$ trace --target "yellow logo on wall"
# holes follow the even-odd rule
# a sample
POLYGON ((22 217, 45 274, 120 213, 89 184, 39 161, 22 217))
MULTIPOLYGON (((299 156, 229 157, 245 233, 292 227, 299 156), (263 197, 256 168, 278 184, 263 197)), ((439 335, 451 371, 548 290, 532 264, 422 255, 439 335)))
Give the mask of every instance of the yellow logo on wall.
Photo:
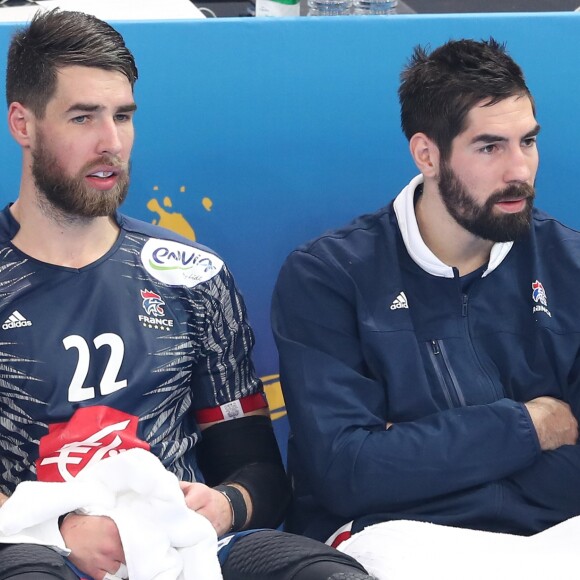
POLYGON ((286 415, 286 409, 280 382, 279 374, 273 374, 260 377, 264 385, 265 391, 269 406, 272 420, 278 419, 286 415))
MULTIPOLYGON (((150 199, 147 203, 147 209, 153 213, 157 214, 157 218, 152 220, 152 223, 171 230, 193 241, 196 241, 196 236, 194 228, 190 225, 186 218, 180 213, 172 211, 173 203, 170 197, 164 195, 162 205, 157 198, 150 199)), ((278 373, 261 377, 270 409, 272 421, 278 419, 286 415, 286 411, 278 373)), ((203 197, 201 201, 202 207, 208 212, 212 211, 213 207, 213 201, 208 197, 203 197)), ((180 186, 180 193, 184 193, 186 190, 185 186, 180 186)), ((158 186, 154 186, 153 191, 159 191, 158 186)))
MULTIPOLYGON (((196 241, 196 235, 193 228, 182 214, 177 212, 169 211, 173 205, 172 199, 166 195, 163 199, 163 208, 157 198, 151 198, 147 204, 147 208, 152 212, 157 214, 158 218, 153 220, 152 223, 171 230, 193 241, 196 241)), ((211 212, 213 205, 213 201, 208 197, 202 197, 201 204, 206 211, 211 212)), ((185 186, 181 186, 179 191, 183 194, 186 190, 185 186)), ((153 186, 154 192, 159 190, 158 186, 153 186)))

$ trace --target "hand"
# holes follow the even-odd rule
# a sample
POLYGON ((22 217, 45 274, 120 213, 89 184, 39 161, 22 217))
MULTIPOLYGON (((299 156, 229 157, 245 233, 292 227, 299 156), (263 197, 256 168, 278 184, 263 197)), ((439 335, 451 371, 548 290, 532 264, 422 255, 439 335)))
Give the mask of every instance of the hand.
POLYGON ((223 494, 201 483, 193 483, 181 481, 180 486, 184 494, 187 506, 193 510, 207 518, 213 526, 218 536, 225 534, 231 529, 232 523, 232 514, 229 502, 223 494))
POLYGON ((82 515, 71 513, 63 521, 60 530, 66 545, 71 551, 69 559, 76 567, 96 580, 101 580, 107 573, 114 575, 125 561, 125 555, 117 527, 111 518, 103 516, 82 515))
POLYGON ((563 445, 572 445, 576 443, 578 439, 578 423, 575 417, 574 417, 568 404, 552 397, 545 396, 537 398, 525 403, 537 433, 540 442, 541 450, 546 451, 556 449, 563 445))

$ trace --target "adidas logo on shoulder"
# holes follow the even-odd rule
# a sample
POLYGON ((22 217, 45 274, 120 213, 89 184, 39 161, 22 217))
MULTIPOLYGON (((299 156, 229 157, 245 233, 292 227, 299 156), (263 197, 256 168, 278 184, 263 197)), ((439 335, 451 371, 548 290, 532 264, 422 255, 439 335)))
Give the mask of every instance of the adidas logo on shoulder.
POLYGON ((32 322, 28 320, 21 314, 16 310, 6 319, 2 326, 2 329, 7 330, 16 328, 32 326, 32 322))
POLYGON ((393 301, 390 307, 391 310, 402 309, 407 309, 409 308, 407 298, 404 292, 400 292, 397 296, 393 301))

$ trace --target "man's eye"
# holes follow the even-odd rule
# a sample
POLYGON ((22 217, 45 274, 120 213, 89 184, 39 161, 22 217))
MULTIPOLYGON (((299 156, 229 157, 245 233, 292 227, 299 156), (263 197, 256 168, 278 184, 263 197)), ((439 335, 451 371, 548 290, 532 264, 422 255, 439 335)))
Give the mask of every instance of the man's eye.
POLYGON ((480 149, 480 152, 487 154, 493 153, 497 148, 497 145, 495 144, 489 144, 487 145, 486 145, 480 149))
POLYGON ((73 123, 78 124, 83 124, 87 121, 88 117, 87 115, 82 115, 80 116, 74 117, 72 120, 73 123))
POLYGON ((524 147, 528 147, 530 148, 535 146, 537 141, 537 137, 534 136, 523 140, 523 145, 524 147))

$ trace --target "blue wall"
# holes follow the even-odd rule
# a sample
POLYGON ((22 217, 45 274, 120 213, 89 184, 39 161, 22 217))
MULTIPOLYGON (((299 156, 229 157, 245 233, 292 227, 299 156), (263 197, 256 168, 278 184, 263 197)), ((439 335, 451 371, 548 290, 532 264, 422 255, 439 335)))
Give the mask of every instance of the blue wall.
MULTIPOLYGON (((117 24, 137 58, 141 77, 135 89, 139 108, 136 118, 137 139, 134 151, 131 192, 123 211, 145 221, 158 221, 186 234, 193 229, 198 240, 220 252, 230 265, 245 296, 257 339, 255 359, 259 374, 276 383, 277 359, 269 325, 269 303, 274 280, 285 255, 300 243, 359 214, 385 205, 415 173, 399 125, 396 93, 400 69, 417 43, 436 46, 452 37, 494 38, 507 42, 509 51, 523 67, 536 101, 542 132, 540 138, 541 167, 538 182, 538 205, 575 227, 580 227, 578 142, 580 131, 580 13, 524 14, 314 18, 286 19, 227 19, 202 21, 117 24)), ((16 197, 21 158, 6 129, 0 129, 1 204, 16 197)), ((5 53, 13 26, 0 26, 0 52, 5 53)))

